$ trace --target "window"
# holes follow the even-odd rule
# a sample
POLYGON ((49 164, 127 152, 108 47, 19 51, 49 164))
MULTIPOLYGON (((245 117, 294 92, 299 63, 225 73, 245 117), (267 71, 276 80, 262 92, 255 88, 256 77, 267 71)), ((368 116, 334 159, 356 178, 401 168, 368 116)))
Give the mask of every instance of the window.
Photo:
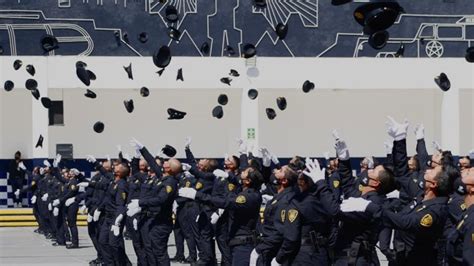
POLYGON ((52 101, 52 104, 50 108, 49 109, 49 124, 50 126, 55 125, 64 125, 64 118, 63 101, 52 101))

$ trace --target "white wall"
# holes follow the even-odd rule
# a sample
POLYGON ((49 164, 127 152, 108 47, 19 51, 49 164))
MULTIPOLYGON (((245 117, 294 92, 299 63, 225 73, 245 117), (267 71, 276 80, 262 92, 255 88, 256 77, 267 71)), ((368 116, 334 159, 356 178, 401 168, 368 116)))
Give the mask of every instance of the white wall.
MULTIPOLYGON (((18 86, 13 93, 0 92, 2 105, 0 113, 2 129, 0 158, 10 158, 18 145, 33 156, 32 142, 38 132, 45 132, 47 138, 44 150, 36 151, 34 156, 54 155, 56 143, 73 143, 76 159, 92 153, 98 156, 116 153, 115 145, 120 144, 128 149, 128 139, 134 135, 155 150, 167 142, 182 151, 184 136, 193 135, 193 147, 197 156, 222 157, 223 153, 236 151, 235 139, 248 128, 256 128, 259 146, 267 146, 279 156, 319 154, 331 149, 331 129, 337 128, 350 145, 353 156, 382 155, 385 137, 385 115, 389 114, 398 119, 408 118, 412 123, 425 122, 428 141, 439 140, 455 153, 465 152, 474 146, 472 125, 474 96, 473 65, 466 63, 464 59, 322 58, 257 58, 258 76, 248 76, 244 58, 218 58, 176 57, 160 78, 156 73, 157 69, 150 58, 126 57, 19 57, 25 62, 33 62, 37 65, 38 81, 42 90, 46 90, 52 99, 64 99, 65 127, 47 127, 47 118, 40 104, 28 102, 29 94, 22 86, 28 75, 24 69, 14 71, 12 65, 16 57, 0 57, 0 80, 13 79, 18 86), (95 100, 88 99, 83 96, 86 87, 76 78, 75 65, 76 60, 84 60, 99 78, 89 86, 100 96, 95 100), (217 96, 223 92, 229 94, 230 102, 225 108, 225 118, 221 120, 213 119, 210 112, 217 103, 217 96), (270 106, 277 110, 275 99, 284 95, 288 101, 288 110, 279 113, 274 121, 267 121, 264 109, 270 106), (451 79, 452 90, 442 94, 433 81, 433 77, 444 70, 451 79), (166 110, 169 106, 189 112, 185 119, 180 121, 166 121, 166 110), (248 98, 240 96, 251 87, 259 89, 258 109, 247 103, 248 98), (238 70, 242 77, 234 78, 231 88, 221 83, 219 78, 227 76, 230 68, 238 70), (300 87, 306 79, 312 80, 318 88, 309 94, 304 94, 300 87), (125 112, 122 101, 130 98, 136 101, 136 110, 132 115, 125 112), (12 106, 21 108, 24 123, 19 124, 8 112, 12 106), (106 123, 105 133, 97 134, 92 131, 92 126, 98 119, 106 123), (128 65, 131 61, 135 80, 129 80, 122 66, 128 65), (148 86, 152 92, 149 98, 140 98, 138 88, 148 86), (176 81, 176 71, 183 67, 184 82, 176 81), (26 99, 11 96, 21 92, 26 93, 26 99), (6 135, 4 127, 14 131, 6 135), (241 114, 241 105, 246 108, 241 114)), ((410 132, 410 148, 413 152, 413 136, 410 132)))

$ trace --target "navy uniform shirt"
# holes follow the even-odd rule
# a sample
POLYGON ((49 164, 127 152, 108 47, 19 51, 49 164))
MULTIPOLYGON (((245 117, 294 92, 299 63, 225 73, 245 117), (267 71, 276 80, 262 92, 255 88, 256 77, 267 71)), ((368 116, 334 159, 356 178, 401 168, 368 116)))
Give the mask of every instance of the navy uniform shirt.
POLYGON ((159 179, 155 179, 153 183, 148 184, 152 186, 148 189, 150 189, 151 195, 145 198, 140 198, 139 203, 140 206, 145 212, 150 211, 155 218, 165 223, 172 223, 172 212, 173 202, 177 194, 178 184, 178 180, 173 176, 163 176, 159 179))
POLYGON ((59 198, 61 204, 64 204, 66 200, 72 197, 74 197, 78 194, 78 190, 79 188, 77 185, 77 178, 73 177, 75 178, 71 178, 61 187, 63 187, 61 195, 59 198))
POLYGON ((452 259, 457 262, 461 265, 474 265, 474 205, 472 205, 467 209, 465 214, 461 220, 456 226, 456 231, 449 237, 448 242, 448 252, 452 259))
POLYGON ((126 213, 126 202, 127 196, 126 185, 126 181, 123 179, 117 179, 110 183, 106 192, 103 200, 99 207, 98 206, 99 210, 105 210, 106 217, 115 219, 118 215, 126 213))

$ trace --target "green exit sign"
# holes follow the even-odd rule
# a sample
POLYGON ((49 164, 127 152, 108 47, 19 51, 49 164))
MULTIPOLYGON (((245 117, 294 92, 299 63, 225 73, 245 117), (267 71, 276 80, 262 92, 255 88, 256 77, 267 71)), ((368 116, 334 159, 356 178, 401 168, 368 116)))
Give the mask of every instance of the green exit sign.
POLYGON ((255 138, 255 128, 248 128, 247 131, 247 139, 249 139, 254 140, 255 138))

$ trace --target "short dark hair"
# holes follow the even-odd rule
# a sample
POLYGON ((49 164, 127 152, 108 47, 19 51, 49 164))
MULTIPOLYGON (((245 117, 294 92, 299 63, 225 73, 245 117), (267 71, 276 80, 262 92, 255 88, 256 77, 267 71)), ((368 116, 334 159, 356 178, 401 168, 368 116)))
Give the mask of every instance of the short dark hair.
POLYGON ((382 164, 383 169, 380 173, 379 171, 378 179, 380 183, 380 185, 378 189, 378 193, 381 194, 386 194, 392 192, 395 188, 396 185, 394 172, 392 167, 389 165, 382 164))
POLYGON ((436 192, 437 196, 442 197, 448 196, 451 194, 453 187, 454 180, 456 180, 460 175, 460 173, 458 169, 453 166, 449 165, 443 165, 442 169, 434 178, 437 183, 437 188, 436 192))
POLYGON ((452 151, 442 151, 442 154, 441 165, 445 166, 447 165, 451 166, 455 166, 454 158, 451 152, 452 151))
POLYGON ((215 159, 209 159, 208 170, 207 168, 208 172, 212 172, 217 169, 219 165, 218 166, 218 161, 215 159))
POLYGON ((125 172, 125 177, 128 177, 130 173, 130 168, 128 164, 124 162, 123 162, 118 165, 120 165, 124 168, 125 172))
POLYGON ((290 186, 295 184, 297 181, 298 177, 298 173, 294 169, 289 166, 288 166, 284 172, 285 177, 287 180, 290 186))
POLYGON ((292 162, 287 165, 295 171, 301 171, 305 169, 305 162, 303 158, 299 156, 295 156, 292 160, 294 162, 292 162))
POLYGON ((233 154, 232 158, 235 164, 237 169, 240 167, 240 158, 234 155, 233 154))
POLYGON ((418 155, 416 154, 411 157, 415 160, 415 166, 418 171, 420 168, 420 162, 418 158, 418 155))
POLYGON ((249 166, 255 168, 257 170, 261 171, 262 169, 262 165, 259 159, 253 158, 249 160, 249 166))
POLYGON ((255 188, 256 189, 260 189, 260 187, 263 182, 263 176, 260 171, 252 167, 249 167, 248 174, 248 179, 252 180, 251 181, 251 187, 255 188))

